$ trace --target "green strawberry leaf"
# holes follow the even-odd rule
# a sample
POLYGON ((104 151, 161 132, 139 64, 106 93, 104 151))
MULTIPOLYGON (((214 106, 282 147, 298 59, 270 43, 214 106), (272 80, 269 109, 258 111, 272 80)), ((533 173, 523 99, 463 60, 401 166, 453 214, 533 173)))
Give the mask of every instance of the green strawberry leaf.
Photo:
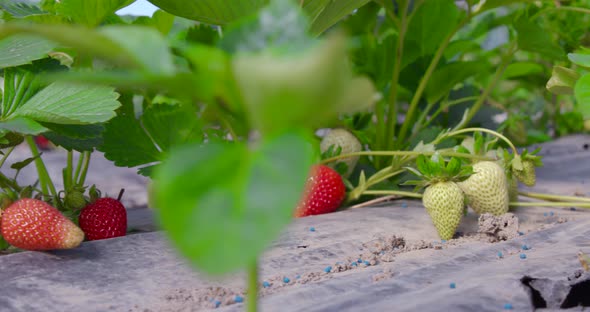
POLYGON ((39 153, 39 155, 32 157, 27 158, 24 160, 16 162, 12 164, 11 164, 10 168, 17 170, 21 170, 34 161, 42 155, 42 153, 39 153))
POLYGON ((154 165, 142 167, 137 170, 138 174, 148 177, 153 177, 154 172, 156 171, 159 166, 159 163, 158 165, 154 165))
MULTIPOLYGON (((155 27, 162 35, 166 35, 171 31, 174 24, 175 16, 171 14, 161 10, 157 10, 157 11, 153 13, 152 17, 142 16, 133 21, 133 25, 145 25, 155 27)), ((204 26, 202 25, 196 25, 195 27, 204 26)))
POLYGON ((41 38, 28 35, 14 35, 0 40, 0 68, 11 67, 28 64, 35 60, 41 59, 47 57, 48 53, 52 51, 57 45, 54 43, 41 38))
POLYGON ((119 9, 128 5, 136 0, 61 0, 57 8, 58 14, 69 17, 74 23, 81 24, 90 27, 95 27, 102 23, 107 16, 114 13, 119 9))
POLYGON ((103 124, 77 125, 56 124, 52 123, 40 123, 45 127, 57 134, 68 137, 77 139, 81 139, 96 138, 101 136, 105 128, 103 124))
POLYGON ((488 65, 484 62, 480 61, 464 61, 462 62, 455 62, 447 64, 442 67, 437 69, 433 74, 429 82, 425 91, 426 97, 429 103, 434 103, 438 101, 451 91, 456 84, 463 82, 468 78, 486 71, 488 69, 488 65))
POLYGON ((126 114, 122 114, 110 120, 105 126, 105 130, 103 134, 104 144, 97 149, 103 152, 106 158, 112 161, 118 166, 129 167, 133 167, 162 160, 164 156, 156 147, 137 119, 133 116, 126 114))
POLYGON ((513 23, 518 35, 517 37, 518 47, 523 50, 538 53, 556 60, 565 60, 565 52, 559 44, 555 43, 551 36, 551 32, 545 29, 538 24, 524 17, 521 17, 513 23))
POLYGON ((0 0, 0 8, 5 12, 9 14, 14 18, 21 18, 26 17, 32 15, 38 15, 44 14, 48 13, 44 11, 39 7, 25 2, 20 2, 9 0, 0 0))
POLYGON ((0 121, 0 129, 4 129, 22 134, 37 135, 45 132, 49 130, 43 126, 39 123, 29 118, 23 117, 16 117, 4 121, 0 121))
POLYGON ((40 36, 72 48, 85 55, 95 56, 118 65, 144 70, 152 74, 171 75, 175 72, 172 54, 164 37, 155 28, 125 25, 110 25, 101 27, 95 30, 80 27, 64 25, 5 23, 0 29, 0 39, 15 34, 27 34, 40 36))
POLYGON ((304 9, 312 18, 312 22, 309 30, 314 34, 319 35, 328 29, 349 14, 361 7, 370 2, 370 0, 340 0, 336 1, 320 0, 313 1, 305 1, 304 9))
POLYGON ((86 151, 92 151, 99 146, 103 144, 103 140, 102 137, 76 138, 51 131, 43 134, 46 138, 50 140, 54 145, 60 146, 69 151, 73 150, 81 152, 86 151))
POLYGON ((262 9, 256 15, 229 26, 219 44, 221 48, 230 53, 247 52, 259 52, 270 48, 280 51, 280 53, 295 52, 306 49, 314 42, 307 33, 308 19, 299 7, 292 0, 280 0, 272 2, 267 6, 262 9))
POLYGON ((117 101, 118 95, 112 87, 92 86, 57 82, 50 85, 37 93, 25 103, 21 106, 17 108, 11 116, 18 117, 25 117, 44 122, 66 124, 86 124, 104 122, 115 116, 114 110, 118 108, 121 104, 117 101))
POLYGON ((4 71, 4 90, 0 116, 4 119, 11 115, 15 110, 27 101, 43 87, 40 81, 39 76, 34 73, 23 68, 6 68, 4 71))
POLYGON ((412 63, 421 57, 434 54, 444 39, 458 24, 461 18, 462 12, 453 1, 422 1, 412 14, 413 16, 408 26, 404 47, 402 64, 402 68, 412 63))
POLYGON ((163 10, 172 14, 197 21, 217 25, 223 25, 234 21, 245 16, 252 14, 269 2, 269 0, 234 0, 230 1, 208 0, 191 1, 181 0, 148 0, 152 3, 163 10))
POLYGON ((172 146, 187 143, 193 143, 202 142, 203 138, 203 134, 197 113, 192 106, 171 105, 163 104, 149 106, 141 117, 142 124, 151 137, 161 150, 168 151, 172 146))
POLYGON ((590 74, 585 74, 575 83, 574 93, 578 110, 583 116, 584 120, 590 119, 590 74))
POLYGON ((296 133, 287 133, 277 137, 264 140, 254 149, 241 142, 189 145, 174 150, 167 161, 162 164, 155 174, 154 183, 154 195, 161 222, 173 242, 187 258, 200 269, 210 274, 220 274, 238 270, 254 263, 258 256, 276 237, 291 220, 294 209, 301 195, 309 169, 314 160, 314 152, 308 138, 296 133), (222 243, 212 243, 212 238, 222 243))
POLYGON ((583 67, 590 68, 590 53, 570 53, 569 55, 568 53, 568 58, 571 62, 575 64, 583 67))

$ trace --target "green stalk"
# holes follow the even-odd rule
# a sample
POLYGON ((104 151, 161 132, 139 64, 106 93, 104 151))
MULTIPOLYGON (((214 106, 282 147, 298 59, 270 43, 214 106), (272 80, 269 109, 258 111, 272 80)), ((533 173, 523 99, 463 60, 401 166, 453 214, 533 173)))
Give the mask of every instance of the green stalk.
POLYGON ((450 132, 445 135, 439 139, 434 142, 440 142, 442 139, 454 136, 459 134, 471 132, 483 132, 491 134, 505 141, 512 150, 514 154, 514 155, 518 155, 518 152, 516 148, 510 140, 503 135, 495 131, 489 129, 483 128, 467 128, 463 129, 450 132))
POLYGON ((518 194, 527 197, 537 199, 552 201, 561 201, 584 202, 590 202, 590 198, 573 196, 557 195, 547 194, 541 193, 525 192, 519 191, 518 194))
POLYGON ((78 181, 80 176, 82 166, 84 158, 82 153, 80 153, 77 164, 75 172, 73 177, 74 181, 78 181))
POLYGON ((0 167, 2 167, 9 155, 14 151, 15 147, 16 146, 12 146, 6 151, 0 160, 0 167))
POLYGON ((410 126, 415 123, 412 120, 423 93, 434 71, 443 55, 444 51, 457 31, 458 31, 471 19, 471 15, 468 15, 456 28, 447 35, 437 50, 424 75, 421 80, 419 85, 411 101, 398 137, 396 142, 404 142, 410 126))
POLYGON ((420 198, 424 197, 423 196, 423 195, 418 193, 412 192, 393 190, 368 190, 361 193, 364 195, 397 195, 405 197, 420 198))
POLYGON ((491 81, 486 88, 474 105, 468 111, 467 115, 461 123, 455 128, 458 129, 465 127, 469 122, 475 115, 479 110, 497 83, 500 79, 505 69, 509 64, 512 59, 512 55, 516 52, 516 40, 511 45, 507 54, 503 56, 502 60, 495 73, 491 81))
POLYGON ((582 203, 578 202, 512 202, 511 201, 510 206, 517 207, 533 207, 537 206, 542 207, 573 207, 586 208, 590 208, 590 203, 586 202, 582 203))
POLYGON ((84 151, 82 156, 80 157, 84 157, 83 168, 80 176, 77 182, 77 185, 84 185, 84 184, 89 166, 89 164, 91 156, 91 152, 89 151, 84 151))
POLYGON ((404 42, 408 24, 407 13, 410 1, 405 1, 400 14, 401 16, 401 20, 398 38, 395 63, 393 68, 392 77, 390 85, 389 110, 387 120, 383 145, 378 147, 387 150, 391 150, 394 146, 393 138, 395 135, 395 129, 397 122, 397 116, 398 108, 397 97, 399 78, 401 70, 400 70, 403 54, 404 42))
MULTIPOLYGON (((325 164, 341 159, 356 156, 417 156, 421 155, 430 156, 437 152, 402 151, 360 151, 362 152, 349 153, 343 154, 325 159, 320 162, 321 164, 325 164)), ((458 157, 479 160, 495 160, 494 158, 463 153, 453 152, 442 152, 438 152, 441 156, 454 157, 458 157)))
POLYGON ((258 265, 257 261, 253 261, 255 262, 248 268, 248 280, 247 303, 247 312, 257 312, 258 288, 258 265))
POLYGON ((39 156, 39 152, 32 136, 28 135, 24 137, 27 144, 28 144, 31 151, 33 157, 36 157, 34 161, 36 166, 39 178, 39 183, 44 194, 48 194, 48 188, 55 201, 57 198, 57 193, 52 181, 49 175, 46 167, 43 161, 39 156))
POLYGON ((73 184, 73 175, 72 177, 73 169, 73 152, 74 151, 71 150, 67 151, 67 162, 64 179, 64 184, 66 187, 66 191, 68 191, 67 188, 71 187, 73 184), (65 178, 66 179, 68 180, 66 182, 65 178))

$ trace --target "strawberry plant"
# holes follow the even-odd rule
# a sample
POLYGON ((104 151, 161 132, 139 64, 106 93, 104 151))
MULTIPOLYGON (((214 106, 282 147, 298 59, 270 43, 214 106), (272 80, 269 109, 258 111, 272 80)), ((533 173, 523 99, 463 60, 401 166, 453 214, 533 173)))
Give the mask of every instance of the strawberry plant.
MULTIPOLYGON (((150 0, 161 9, 149 17, 117 16, 115 12, 133 0, 43 0, 36 4, 0 0, 3 22, 0 29, 0 64, 4 81, 0 119, 2 166, 16 145, 26 142, 34 157, 11 165, 17 171, 34 162, 39 174, 39 185, 20 186, 14 177, 0 176, 4 208, 19 198, 36 197, 50 203, 80 225, 89 239, 113 237, 124 234, 125 212, 113 199, 97 199, 85 182, 91 152, 98 150, 117 166, 133 168, 152 179, 149 196, 172 243, 201 270, 214 275, 244 269, 250 274, 247 303, 252 311, 256 309, 258 257, 295 215, 301 216, 335 211, 342 205, 388 195, 421 198, 441 237, 451 239, 460 220, 465 200, 476 212, 504 213, 511 206, 528 205, 516 201, 518 194, 558 202, 537 204, 589 206, 581 198, 517 192, 518 180, 529 186, 535 183, 535 167, 542 164, 534 152, 518 152, 515 145, 547 140, 551 135, 537 129, 551 119, 556 129, 581 129, 577 113, 587 120, 583 103, 567 116, 535 107, 548 101, 543 85, 549 77, 547 64, 566 62, 565 52, 575 48, 584 39, 581 25, 568 34, 557 32, 555 25, 573 19, 587 26, 585 1, 555 2, 506 1, 449 1, 292 0, 222 1, 150 0), (40 135, 68 152, 63 171, 63 190, 56 190, 33 138, 40 135), (413 172, 422 175, 429 183, 422 195, 403 188, 413 172), (332 128, 321 140, 313 135, 318 128, 332 128), (117 229, 107 233, 91 226, 98 223, 117 229), (490 116, 507 113, 501 125, 490 116), (516 110, 523 100, 532 111, 516 110), (492 31, 502 39, 493 41, 492 31)), ((559 65, 546 88, 556 92, 574 92, 578 103, 586 102, 586 71, 559 65)), ((583 68, 587 63, 582 48, 570 61, 583 68)))

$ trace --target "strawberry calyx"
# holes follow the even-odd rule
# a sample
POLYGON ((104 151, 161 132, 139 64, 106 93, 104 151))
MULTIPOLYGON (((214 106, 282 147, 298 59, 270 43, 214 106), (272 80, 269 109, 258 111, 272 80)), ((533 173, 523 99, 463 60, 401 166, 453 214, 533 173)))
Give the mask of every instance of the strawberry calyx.
POLYGON ((474 172, 470 165, 465 164, 462 160, 457 157, 452 157, 448 160, 445 160, 439 153, 435 153, 429 158, 423 155, 418 156, 416 160, 416 168, 410 167, 405 168, 421 179, 419 180, 411 180, 404 183, 404 185, 416 185, 416 189, 418 189, 441 182, 459 182, 465 180, 474 172))

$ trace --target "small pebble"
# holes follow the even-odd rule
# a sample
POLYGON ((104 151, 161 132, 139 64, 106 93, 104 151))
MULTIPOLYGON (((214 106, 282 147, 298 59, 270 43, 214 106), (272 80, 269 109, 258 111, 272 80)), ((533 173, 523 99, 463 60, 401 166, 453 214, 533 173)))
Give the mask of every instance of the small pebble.
POLYGON ((572 211, 576 211, 576 208, 574 207, 570 207, 571 212, 572 211))
POLYGON ((453 282, 452 283, 451 282, 449 286, 451 289, 455 289, 456 288, 456 284, 453 282))
POLYGON ((402 202, 401 207, 403 208, 407 208, 408 206, 406 202, 402 202))
POLYGON ((362 262, 367 266, 370 266, 371 265, 369 261, 366 260, 362 262))
POLYGON ((327 266, 324 270, 324 272, 328 273, 332 270, 332 266, 327 266))
POLYGON ((500 250, 497 254, 498 258, 503 258, 503 254, 500 250))
POLYGON ((525 255, 527 254, 521 253, 519 257, 522 259, 526 259, 527 256, 525 255))
POLYGON ((301 276, 298 274, 296 275, 296 279, 300 279, 301 276))
POLYGON ((243 302, 243 297, 242 297, 238 295, 236 295, 234 299, 234 300, 236 303, 240 303, 243 302))
POLYGON ((520 236, 524 235, 524 232, 518 231, 518 235, 520 236))
POLYGON ((221 305, 221 301, 217 300, 215 300, 214 303, 216 308, 217 308, 221 305))
POLYGON ((507 302, 504 306, 504 309, 507 310, 512 310, 513 308, 512 304, 508 303, 507 302))
POLYGON ((552 210, 549 214, 550 216, 554 216, 554 212, 552 210))
POLYGON ((264 281, 262 284, 263 287, 266 288, 270 287, 270 283, 268 281, 264 281))
POLYGON ((315 232, 315 227, 310 227, 309 230, 311 232, 315 232))
POLYGON ((353 262, 352 261, 351 266, 356 266, 354 267, 358 266, 358 263, 357 262, 353 262))
POLYGON ((525 251, 530 249, 530 247, 529 246, 525 244, 526 245, 522 245, 522 250, 526 250, 525 251))
POLYGON ((290 281, 291 280, 287 277, 284 277, 283 280, 284 283, 289 283, 290 281))

